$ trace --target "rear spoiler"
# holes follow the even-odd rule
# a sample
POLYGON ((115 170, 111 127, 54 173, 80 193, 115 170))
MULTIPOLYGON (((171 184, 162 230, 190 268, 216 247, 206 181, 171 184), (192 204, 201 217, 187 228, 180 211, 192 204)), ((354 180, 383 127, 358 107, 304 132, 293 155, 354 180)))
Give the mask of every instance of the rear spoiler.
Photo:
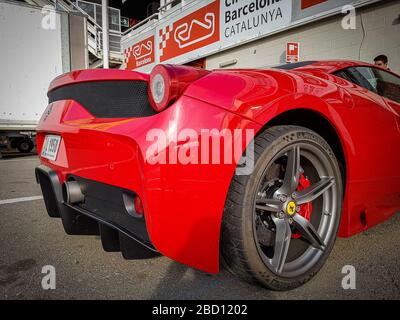
POLYGON ((127 70, 113 69, 93 69, 89 70, 78 70, 63 74, 57 77, 51 82, 49 87, 48 92, 60 87, 71 84, 85 82, 103 81, 112 80, 140 80, 148 82, 149 80, 149 75, 147 74, 134 71, 127 70))

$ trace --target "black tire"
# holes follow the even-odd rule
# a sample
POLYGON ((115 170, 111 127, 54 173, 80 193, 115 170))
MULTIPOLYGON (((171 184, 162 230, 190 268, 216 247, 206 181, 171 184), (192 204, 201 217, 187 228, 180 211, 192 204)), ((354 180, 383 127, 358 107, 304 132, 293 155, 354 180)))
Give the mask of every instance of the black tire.
POLYGON ((31 152, 34 147, 34 144, 32 140, 28 138, 26 138, 19 141, 18 140, 17 149, 22 153, 27 153, 31 152))
MULTIPOLYGON (((226 200, 221 231, 221 254, 229 271, 251 282, 255 281, 272 290, 284 291, 293 289, 302 285, 308 281, 320 270, 333 248, 339 226, 343 192, 342 179, 338 162, 327 142, 316 133, 306 128, 295 126, 278 126, 267 129, 254 139, 254 170, 250 175, 234 176, 226 200), (300 215, 300 205, 296 203, 296 212, 289 213, 289 206, 296 197, 305 201, 304 193, 292 192, 285 200, 281 193, 284 187, 289 166, 289 153, 293 149, 299 164, 293 172, 308 172, 316 181, 314 185, 320 184, 324 191, 318 196, 316 186, 313 190, 312 214, 305 229, 296 221, 302 221, 300 215), (278 204, 272 209, 281 211, 268 212, 263 206, 261 211, 256 204, 268 198, 269 202, 282 202, 282 208, 278 204), (281 245, 284 241, 278 242, 278 224, 285 220, 285 230, 289 230, 289 238, 284 236, 287 246, 281 245), (273 176, 274 171, 278 172, 275 182, 268 182, 267 189, 263 189, 268 175, 273 176), (277 243, 286 248, 287 251, 276 249, 277 243), (300 239, 294 239, 293 233, 299 233, 301 229, 300 239), (322 164, 313 169, 313 163, 318 164, 318 156, 322 164), (317 235, 311 233, 312 226, 317 230, 317 235), (319 175, 324 169, 330 175, 319 175), (333 185, 324 184, 329 179, 333 185), (276 252, 287 252, 279 256, 276 252), (332 208, 329 214, 325 208, 332 208), (272 238, 265 240, 267 234, 272 238), (265 196, 268 191, 271 196, 265 196), (262 237, 258 235, 262 230, 262 237), (307 171, 302 170, 304 165, 307 171), (295 270, 297 265, 302 266, 295 270)), ((294 181, 300 181, 300 174, 295 176, 294 181)), ((290 182, 290 186, 297 185, 296 182, 290 182)))

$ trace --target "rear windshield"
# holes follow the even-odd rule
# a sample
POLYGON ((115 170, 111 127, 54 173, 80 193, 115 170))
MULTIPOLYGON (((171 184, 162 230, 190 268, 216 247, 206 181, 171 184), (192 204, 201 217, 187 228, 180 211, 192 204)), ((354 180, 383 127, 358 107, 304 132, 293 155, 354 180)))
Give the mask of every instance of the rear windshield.
POLYGON ((271 68, 286 70, 290 70, 306 66, 316 63, 316 61, 305 61, 303 62, 293 63, 289 63, 276 66, 275 66, 271 68))

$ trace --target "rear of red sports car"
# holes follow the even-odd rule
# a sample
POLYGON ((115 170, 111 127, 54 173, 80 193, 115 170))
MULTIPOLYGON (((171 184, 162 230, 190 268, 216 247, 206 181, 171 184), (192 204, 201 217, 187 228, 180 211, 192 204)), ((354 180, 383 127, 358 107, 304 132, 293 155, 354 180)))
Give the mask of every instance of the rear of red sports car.
MULTIPOLYGON (((37 141, 41 164, 36 170, 36 177, 41 186, 48 212, 51 217, 60 217, 67 234, 96 234, 100 232, 103 246, 106 251, 121 251, 125 258, 135 257, 138 250, 150 254, 159 252, 181 262, 209 272, 218 272, 219 239, 220 225, 226 196, 236 163, 214 165, 152 162, 145 153, 158 141, 151 133, 161 131, 167 135, 168 143, 161 147, 161 153, 186 152, 187 145, 185 141, 176 142, 176 134, 187 128, 201 135, 202 130, 215 130, 258 127, 256 124, 240 116, 199 100, 181 94, 189 83, 207 74, 209 72, 176 66, 169 80, 168 97, 155 103, 149 95, 149 76, 131 71, 109 70, 94 70, 78 71, 60 76, 53 81, 48 92, 49 104, 38 125, 37 141)), ((171 72, 171 67, 160 72, 171 72)))
POLYGON ((376 166, 377 160, 371 152, 370 147, 378 154, 393 148, 399 142, 394 109, 386 107, 376 93, 368 93, 346 78, 335 76, 333 72, 359 64, 353 62, 308 63, 295 70, 231 70, 210 72, 182 66, 159 65, 154 68, 150 76, 132 71, 112 70, 88 70, 71 72, 54 79, 48 91, 49 104, 38 125, 37 143, 41 164, 36 170, 36 177, 41 186, 48 214, 61 219, 66 233, 74 235, 100 235, 105 251, 119 251, 128 259, 162 254, 177 261, 210 273, 218 273, 220 260, 234 273, 248 280, 255 279, 266 287, 277 290, 286 290, 298 287, 313 277, 323 265, 333 247, 339 228, 342 235, 348 236, 386 219, 400 207, 397 194, 399 185, 393 174, 397 158, 387 159, 387 166, 376 166), (355 121, 354 108, 358 103, 364 107, 357 112, 368 112, 367 125, 355 121), (376 126, 383 139, 377 140, 370 128, 376 126), (366 177, 364 173, 379 170, 379 174, 366 177), (367 149, 361 141, 370 141, 367 149))

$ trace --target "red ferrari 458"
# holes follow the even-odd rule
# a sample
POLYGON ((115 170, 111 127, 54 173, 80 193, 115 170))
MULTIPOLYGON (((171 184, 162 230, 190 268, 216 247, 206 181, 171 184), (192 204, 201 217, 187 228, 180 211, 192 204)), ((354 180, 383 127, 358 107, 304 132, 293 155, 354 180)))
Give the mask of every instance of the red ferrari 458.
POLYGON ((37 142, 41 164, 36 169, 36 178, 41 187, 49 217, 61 217, 66 234, 100 235, 104 251, 121 251, 124 258, 131 259, 164 255, 179 262, 210 273, 217 273, 222 262, 231 272, 248 280, 256 280, 265 287, 276 290, 289 290, 304 284, 316 274, 328 258, 337 236, 348 237, 382 222, 400 210, 400 77, 394 73, 362 62, 346 61, 310 61, 263 69, 240 69, 207 71, 184 66, 157 65, 150 75, 124 70, 91 70, 75 71, 56 78, 48 90, 49 104, 38 125, 37 142))

